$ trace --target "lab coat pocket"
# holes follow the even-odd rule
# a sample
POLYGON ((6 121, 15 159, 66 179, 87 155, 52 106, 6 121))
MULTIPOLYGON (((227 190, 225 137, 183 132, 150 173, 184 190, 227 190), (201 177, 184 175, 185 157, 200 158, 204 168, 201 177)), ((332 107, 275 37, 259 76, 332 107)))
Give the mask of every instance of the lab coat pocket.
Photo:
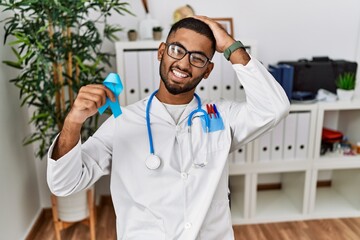
POLYGON ((165 236, 164 225, 162 220, 155 220, 151 221, 147 220, 129 220, 129 224, 128 224, 126 236, 123 240, 165 240, 165 236))
POLYGON ((229 200, 218 200, 212 202, 203 224, 201 228, 200 233, 198 237, 199 240, 213 240, 211 239, 233 240, 234 238, 232 227, 231 219, 231 215, 229 205, 229 200))

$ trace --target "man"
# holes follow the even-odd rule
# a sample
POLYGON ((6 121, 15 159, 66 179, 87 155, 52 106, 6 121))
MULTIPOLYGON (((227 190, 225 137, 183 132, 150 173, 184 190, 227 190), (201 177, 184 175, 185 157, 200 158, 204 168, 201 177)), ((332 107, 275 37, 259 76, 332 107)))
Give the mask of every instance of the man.
POLYGON ((48 171, 48 183, 52 192, 57 195, 68 195, 88 187, 103 175, 111 173, 111 193, 117 217, 117 239, 135 239, 148 240, 173 239, 190 240, 195 239, 218 240, 234 239, 228 200, 228 165, 227 158, 229 153, 274 127, 288 113, 289 103, 284 92, 274 79, 258 61, 249 56, 239 42, 235 41, 219 24, 206 17, 198 17, 186 18, 173 25, 165 43, 161 43, 158 50, 161 82, 158 90, 153 95, 123 109, 123 113, 119 118, 110 117, 87 142, 80 144, 80 130, 83 123, 87 118, 97 113, 97 109, 105 103, 107 97, 114 101, 114 94, 102 85, 91 85, 81 88, 73 107, 65 121, 63 129, 49 150, 48 171), (221 100, 211 102, 194 97, 195 88, 202 79, 208 77, 215 65, 210 61, 215 51, 226 54, 246 92, 246 103, 221 100), (208 110, 209 114, 202 109, 208 110))

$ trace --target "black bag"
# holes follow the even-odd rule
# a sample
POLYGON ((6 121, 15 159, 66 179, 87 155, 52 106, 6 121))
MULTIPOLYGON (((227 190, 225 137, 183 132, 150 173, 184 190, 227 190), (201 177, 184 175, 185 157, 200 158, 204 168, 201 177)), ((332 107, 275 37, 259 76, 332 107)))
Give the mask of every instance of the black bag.
POLYGON ((310 92, 316 94, 319 89, 325 89, 334 93, 336 93, 336 80, 340 74, 347 72, 354 73, 356 76, 357 63, 344 60, 332 60, 327 57, 313 57, 313 59, 309 61, 310 60, 303 59, 296 61, 282 61, 278 64, 286 64, 290 65, 294 67, 293 92, 310 92))

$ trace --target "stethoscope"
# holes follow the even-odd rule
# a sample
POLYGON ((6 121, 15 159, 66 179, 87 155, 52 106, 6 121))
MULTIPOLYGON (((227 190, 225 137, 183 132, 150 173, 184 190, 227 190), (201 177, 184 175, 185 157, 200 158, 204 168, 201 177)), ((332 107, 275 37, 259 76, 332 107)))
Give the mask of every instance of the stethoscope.
MULTIPOLYGON (((208 115, 206 111, 201 108, 202 104, 199 96, 195 92, 195 98, 197 99, 198 107, 189 114, 187 124, 189 140, 189 145, 192 162, 194 167, 205 167, 207 164, 207 154, 204 162, 198 163, 194 162, 194 157, 192 145, 192 140, 191 127, 193 118, 198 117, 204 116, 206 132, 206 141, 205 143, 208 148, 208 136, 210 125, 210 120, 208 115), (200 112, 200 115, 194 115, 200 112)), ((156 91, 152 93, 148 100, 146 108, 146 122, 150 148, 150 155, 146 158, 145 163, 146 167, 151 170, 155 170, 159 168, 161 164, 161 159, 155 154, 152 135, 150 123, 150 109, 153 98, 158 91, 157 89, 156 91)))

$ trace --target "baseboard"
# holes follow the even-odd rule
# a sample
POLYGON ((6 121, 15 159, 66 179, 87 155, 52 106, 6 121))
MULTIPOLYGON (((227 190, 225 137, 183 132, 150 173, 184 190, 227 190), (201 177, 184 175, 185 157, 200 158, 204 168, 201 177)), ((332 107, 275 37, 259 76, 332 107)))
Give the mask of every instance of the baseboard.
POLYGON ((332 185, 332 181, 330 180, 319 180, 321 181, 317 181, 317 188, 326 187, 331 187, 332 185))
POLYGON ((258 184, 257 186, 257 190, 259 191, 274 190, 278 190, 282 189, 282 184, 280 183, 267 183, 263 184, 258 184))
MULTIPOLYGON (((52 209, 50 208, 44 208, 40 210, 40 212, 35 219, 25 239, 26 240, 35 240, 35 237, 37 233, 40 229, 45 219, 49 219, 45 216, 52 215, 52 209)), ((96 207, 100 207, 100 208, 105 205, 111 203, 112 205, 112 199, 110 195, 101 195, 100 198, 100 204, 96 207)))
POLYGON ((44 222, 46 218, 47 213, 48 214, 51 214, 51 208, 45 208, 41 209, 39 214, 37 218, 34 222, 31 228, 30 229, 29 233, 27 235, 26 240, 34 240, 37 233, 40 229, 43 221, 44 222))
MULTIPOLYGON (((282 189, 282 184, 280 183, 267 183, 263 184, 258 184, 257 186, 257 190, 259 191, 274 190, 278 190, 282 189)), ((330 180, 321 180, 317 181, 317 188, 327 187, 331 187, 332 185, 332 181, 330 180)))

